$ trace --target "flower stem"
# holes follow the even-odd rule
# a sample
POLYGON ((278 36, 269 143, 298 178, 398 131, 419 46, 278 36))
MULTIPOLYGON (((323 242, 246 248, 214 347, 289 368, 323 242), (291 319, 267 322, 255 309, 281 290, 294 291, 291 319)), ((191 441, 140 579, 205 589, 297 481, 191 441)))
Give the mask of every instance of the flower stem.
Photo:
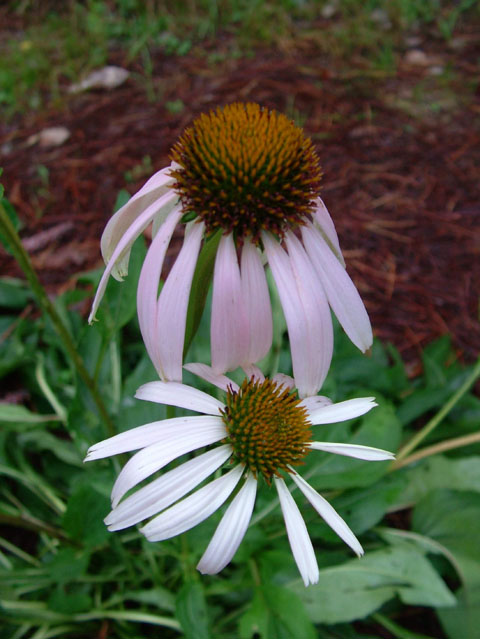
MULTIPOLYGON (((403 447, 399 451, 396 456, 396 461, 391 468, 399 468, 399 462, 405 459, 441 422, 480 376, 480 357, 473 368, 471 373, 460 387, 454 394, 414 437, 403 447)), ((434 448, 433 446, 428 448, 434 448)))
POLYGON ((447 440, 422 449, 411 455, 399 460, 397 459, 390 468, 390 470, 397 470, 423 458, 431 456, 444 451, 451 450, 476 443, 480 443, 480 432, 476 432, 471 434, 447 440))
POLYGON ((77 350, 70 334, 53 304, 50 300, 36 273, 29 256, 24 248, 20 238, 5 209, 0 201, 0 227, 8 240, 12 252, 23 272, 41 309, 50 317, 51 321, 65 348, 71 358, 75 368, 90 392, 109 434, 114 435, 115 429, 93 379, 90 375, 80 355, 77 350))

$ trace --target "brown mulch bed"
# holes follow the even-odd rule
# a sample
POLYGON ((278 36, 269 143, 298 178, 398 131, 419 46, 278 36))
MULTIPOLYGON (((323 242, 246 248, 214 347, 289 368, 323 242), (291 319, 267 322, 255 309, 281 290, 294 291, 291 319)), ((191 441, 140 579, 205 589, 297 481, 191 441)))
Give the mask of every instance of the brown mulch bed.
MULTIPOLYGON (((154 171, 167 164, 169 149, 187 124, 202 111, 236 100, 255 101, 301 119, 318 148, 324 171, 323 197, 334 218, 349 269, 367 305, 377 337, 395 344, 416 373, 420 348, 438 336, 450 332, 459 355, 469 361, 480 351, 480 331, 477 319, 480 276, 480 162, 479 95, 472 94, 479 76, 479 48, 470 32, 461 51, 443 49, 435 41, 422 47, 432 59, 455 68, 454 78, 444 87, 428 67, 410 65, 402 58, 396 73, 366 71, 362 60, 353 60, 349 72, 336 69, 311 46, 284 52, 262 51, 252 59, 228 60, 213 64, 194 53, 181 59, 157 55, 151 89, 157 98, 152 102, 135 71, 125 85, 108 93, 100 91, 71 97, 64 111, 28 116, 16 125, 0 125, 0 165, 4 166, 3 184, 23 223, 22 234, 43 282, 52 293, 74 284, 75 273, 100 265, 99 240, 119 190, 125 187, 125 172, 133 170, 138 178, 127 187, 133 193, 149 176, 139 168, 145 156, 150 156, 154 171), (28 138, 46 126, 67 126, 72 136, 61 146, 49 149, 27 143, 28 138), (185 106, 179 114, 172 114, 165 105, 180 98, 185 106)), ((1 274, 19 275, 17 268, 6 254, 0 251, 1 274)))

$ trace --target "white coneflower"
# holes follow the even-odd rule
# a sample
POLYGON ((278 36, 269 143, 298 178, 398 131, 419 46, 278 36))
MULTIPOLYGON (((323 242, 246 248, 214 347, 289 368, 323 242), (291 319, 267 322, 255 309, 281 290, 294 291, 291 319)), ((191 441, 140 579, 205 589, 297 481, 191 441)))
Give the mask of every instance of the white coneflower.
POLYGON ((180 381, 187 311, 192 281, 202 243, 221 233, 214 266, 211 329, 211 362, 214 374, 221 374, 241 366, 246 372, 268 352, 272 339, 272 316, 264 265, 265 260, 271 269, 285 315, 291 347, 293 370, 297 388, 302 396, 316 394, 326 376, 332 356, 333 340, 330 305, 350 338, 363 352, 372 344, 371 327, 362 301, 345 269, 334 225, 319 195, 321 171, 311 140, 287 117, 252 103, 235 103, 200 116, 187 129, 173 148, 171 165, 155 174, 132 199, 111 218, 102 237, 102 253, 107 265, 96 294, 90 319, 94 317, 111 273, 118 280, 126 274, 131 244, 153 220, 153 240, 144 263, 138 287, 138 311, 140 325, 147 349, 161 379, 180 381), (177 224, 185 224, 185 237, 183 247, 160 293, 158 289, 164 257, 177 224))
POLYGON ((86 460, 90 461, 138 449, 119 474, 112 491, 112 510, 105 521, 111 531, 120 530, 154 516, 140 531, 151 541, 165 540, 192 528, 215 512, 231 495, 238 485, 239 490, 229 505, 197 567, 203 573, 214 574, 223 569, 233 557, 248 527, 254 506, 258 483, 261 476, 268 485, 274 484, 277 491, 292 552, 305 585, 318 581, 318 568, 312 544, 302 517, 284 479, 288 475, 328 525, 360 556, 364 550, 348 526, 328 502, 297 473, 296 468, 313 449, 370 461, 389 460, 394 456, 386 451, 361 445, 312 441, 312 426, 343 421, 363 415, 376 405, 372 398, 353 399, 334 404, 321 397, 299 399, 296 393, 277 381, 251 378, 239 386, 230 381, 224 403, 199 390, 177 382, 152 382, 140 387, 136 398, 193 410, 203 415, 168 419, 140 426, 99 443, 89 449, 86 460), (213 448, 168 471, 124 499, 127 492, 175 459, 200 448, 216 444, 213 448), (220 476, 194 491, 197 486, 223 466, 220 476))

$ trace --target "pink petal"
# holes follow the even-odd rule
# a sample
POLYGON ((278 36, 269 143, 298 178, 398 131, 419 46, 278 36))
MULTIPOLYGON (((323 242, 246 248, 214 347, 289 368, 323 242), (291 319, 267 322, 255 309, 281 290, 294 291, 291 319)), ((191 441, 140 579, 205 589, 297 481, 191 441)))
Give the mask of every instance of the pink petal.
POLYGON ((225 375, 221 374, 216 374, 210 366, 202 363, 189 363, 184 365, 185 369, 204 380, 221 389, 226 391, 230 388, 238 392, 239 387, 237 383, 232 380, 225 375))
POLYGON ((268 288, 264 267, 258 249, 250 242, 246 240, 242 250, 241 265, 241 271, 242 289, 249 326, 249 351, 244 363, 256 363, 265 356, 271 347, 273 327, 272 320, 272 313, 268 288))
POLYGON ((371 325, 365 307, 357 290, 346 271, 332 252, 319 231, 312 225, 302 228, 302 236, 305 247, 325 290, 329 302, 340 323, 351 340, 360 350, 365 351, 372 345, 373 339, 371 325))
POLYGON ((332 219, 324 203, 320 197, 316 199, 317 206, 313 214, 316 225, 320 230, 323 235, 328 242, 331 248, 343 266, 345 266, 345 264, 339 243, 338 236, 332 219))
MULTIPOLYGON (((103 297, 108 281, 109 276, 113 271, 118 260, 123 259, 135 241, 152 220, 162 206, 169 206, 178 200, 174 192, 170 191, 143 211, 127 230, 116 246, 111 256, 103 274, 97 289, 89 319, 89 324, 93 321, 100 302, 103 297)), ((181 206, 173 208, 167 219, 181 213, 181 206)))
POLYGON ((161 378, 165 380, 182 381, 182 367, 187 311, 193 275, 197 261, 204 229, 204 224, 200 223, 195 225, 186 237, 181 250, 163 286, 157 305, 155 334, 156 346, 155 351, 157 363, 162 372, 161 378))
POLYGON ((140 275, 137 292, 137 310, 140 328, 148 353, 160 377, 165 380, 162 364, 157 355, 156 344, 156 324, 158 291, 164 258, 175 228, 182 214, 182 210, 179 208, 169 216, 157 234, 149 248, 140 275))
POLYGON ((240 273, 233 236, 230 234, 221 238, 217 251, 213 280, 213 290, 211 320, 211 349, 212 367, 215 373, 224 373, 235 369, 243 363, 248 353, 248 321, 244 305, 240 273))

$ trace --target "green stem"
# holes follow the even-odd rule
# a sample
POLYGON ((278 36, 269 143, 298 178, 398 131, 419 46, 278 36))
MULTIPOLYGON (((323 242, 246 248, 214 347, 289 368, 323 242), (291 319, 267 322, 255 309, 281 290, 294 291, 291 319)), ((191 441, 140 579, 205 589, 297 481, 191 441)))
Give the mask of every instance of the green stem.
POLYGON ((96 405, 109 434, 114 435, 115 429, 96 386, 75 346, 71 336, 56 309, 50 300, 35 271, 28 254, 25 250, 15 229, 2 204, 0 202, 0 225, 8 240, 13 254, 24 273, 29 284, 41 309, 49 316, 56 331, 63 343, 65 348, 72 360, 77 371, 89 390, 96 405))
POLYGON ((480 432, 476 432, 471 434, 447 440, 422 449, 411 455, 400 460, 398 459, 394 462, 390 468, 390 470, 397 470, 402 467, 406 466, 421 459, 443 452, 476 443, 480 443, 480 432))
POLYGON ((396 454, 397 461, 395 465, 398 468, 398 463, 405 458, 437 427, 450 411, 470 388, 480 375, 480 357, 476 363, 471 373, 462 385, 446 403, 442 407, 432 419, 396 454))

